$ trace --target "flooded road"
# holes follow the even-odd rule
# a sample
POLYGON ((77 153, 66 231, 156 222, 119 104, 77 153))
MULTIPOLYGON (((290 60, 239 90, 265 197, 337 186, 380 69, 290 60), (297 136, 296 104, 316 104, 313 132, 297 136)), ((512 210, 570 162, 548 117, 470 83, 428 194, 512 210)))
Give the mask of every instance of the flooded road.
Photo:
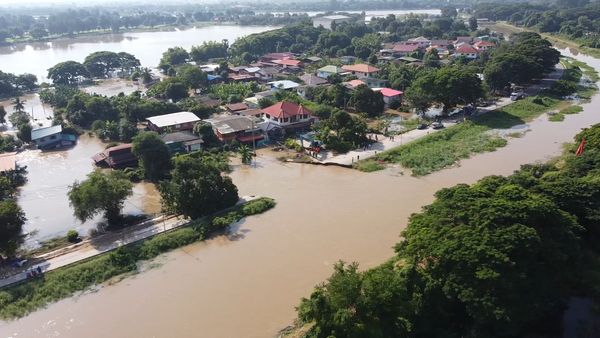
MULTIPOLYGON (((59 302, 18 321, 0 324, 0 337, 270 337, 295 319, 295 307, 302 296, 308 296, 314 285, 323 281, 332 273, 332 266, 338 259, 360 262, 363 268, 375 266, 393 255, 392 246, 396 243, 409 215, 432 201, 434 191, 460 183, 471 183, 490 174, 510 174, 522 164, 546 160, 559 153, 564 142, 569 142, 580 129, 600 121, 600 96, 595 96, 591 103, 583 104, 584 112, 566 117, 565 121, 558 123, 549 122, 544 115, 530 124, 531 131, 521 138, 511 139, 506 147, 462 161, 461 165, 421 178, 401 175, 399 167, 369 174, 340 168, 279 163, 273 154, 261 152, 257 168, 239 167, 231 174, 241 193, 274 197, 278 203, 276 208, 262 215, 251 217, 236 226, 230 236, 223 236, 166 254, 155 261, 160 266, 124 280, 115 285, 59 302)), ((600 70, 600 62, 579 57, 600 70)))
POLYGON ((270 26, 211 25, 207 26, 182 30, 128 33, 77 37, 73 39, 65 39, 0 47, 0 70, 14 74, 31 73, 38 77, 38 82, 48 81, 47 76, 47 69, 60 62, 71 60, 83 62, 86 56, 93 52, 100 51, 127 52, 136 56, 144 67, 157 67, 163 52, 171 47, 180 46, 189 50, 193 45, 200 45, 206 41, 228 39, 231 44, 240 37, 277 28, 270 26))

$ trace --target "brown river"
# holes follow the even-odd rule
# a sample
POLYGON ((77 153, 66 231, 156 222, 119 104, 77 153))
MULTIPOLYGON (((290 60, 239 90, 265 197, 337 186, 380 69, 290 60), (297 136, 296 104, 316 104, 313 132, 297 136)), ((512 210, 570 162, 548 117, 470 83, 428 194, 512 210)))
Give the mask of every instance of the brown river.
MULTIPOLYGON (((393 254, 392 248, 411 214, 432 201, 434 191, 460 183, 471 183, 487 175, 497 174, 506 175, 519 168, 521 164, 544 161, 560 153, 563 142, 569 142, 580 129, 600 121, 600 97, 596 96, 579 115, 570 115, 561 123, 549 122, 544 115, 526 126, 530 131, 520 138, 511 139, 506 147, 462 161, 461 165, 421 178, 402 175, 399 168, 368 174, 340 168, 279 163, 269 152, 260 153, 256 168, 237 167, 231 176, 242 194, 253 194, 274 197, 278 203, 276 208, 264 214, 246 219, 232 229, 231 234, 176 250, 155 260, 144 272, 93 292, 89 292, 58 302, 17 321, 0 324, 0 337, 271 337, 295 319, 295 308, 301 297, 308 296, 314 286, 327 278, 336 260, 357 261, 364 268, 379 264, 393 254)), ((600 61, 579 55, 579 59, 600 69, 600 61)))

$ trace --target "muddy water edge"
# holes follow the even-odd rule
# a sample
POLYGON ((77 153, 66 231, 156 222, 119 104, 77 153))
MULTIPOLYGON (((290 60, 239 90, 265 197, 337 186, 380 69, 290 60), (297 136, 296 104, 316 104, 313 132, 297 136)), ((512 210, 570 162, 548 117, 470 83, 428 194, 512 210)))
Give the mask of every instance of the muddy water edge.
MULTIPOLYGON (((547 160, 559 154, 563 143, 569 142, 580 129, 600 121, 600 96, 595 96, 579 115, 570 115, 561 123, 552 123, 543 116, 530 123, 527 132, 523 137, 510 140, 507 146, 495 152, 478 155, 464 161, 458 166, 421 178, 402 175, 400 168, 391 168, 381 172, 367 174, 341 168, 280 163, 274 154, 265 151, 260 154, 256 167, 236 167, 231 176, 242 194, 254 194, 274 197, 278 203, 276 209, 234 225, 231 234, 173 251, 146 265, 155 265, 138 275, 126 279, 114 285, 58 302, 17 321, 0 324, 1 337, 248 337, 273 337, 279 329, 294 321, 296 307, 301 297, 309 295, 312 287, 327 278, 336 260, 358 261, 363 268, 375 266, 393 255, 392 247, 396 242, 410 215, 431 202, 435 191, 460 183, 471 183, 487 175, 508 175, 523 164, 547 160)), ((600 71, 600 61, 581 55, 574 56, 600 71)))

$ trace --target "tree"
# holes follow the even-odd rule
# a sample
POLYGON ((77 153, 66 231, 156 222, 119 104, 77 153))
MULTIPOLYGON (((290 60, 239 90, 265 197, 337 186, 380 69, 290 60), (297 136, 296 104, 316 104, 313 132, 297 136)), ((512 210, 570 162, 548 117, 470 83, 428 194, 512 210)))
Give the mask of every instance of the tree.
POLYGON ((78 62, 74 61, 66 61, 58 64, 48 69, 48 77, 52 80, 54 84, 61 85, 72 85, 83 79, 88 79, 90 76, 90 74, 84 65, 78 62))
POLYGON ((6 117, 7 113, 4 107, 5 106, 0 106, 0 124, 5 124, 6 122, 6 117))
POLYGON ((240 154, 241 160, 243 164, 250 164, 252 160, 253 155, 251 149, 246 145, 241 145, 238 150, 239 154, 240 154))
POLYGON ((383 96, 380 92, 376 92, 372 90, 366 85, 359 85, 352 94, 351 101, 354 106, 359 112, 363 112, 372 117, 378 116, 383 113, 384 108, 385 104, 383 100, 383 96))
POLYGON ((23 240, 22 231, 22 227, 26 220, 25 214, 15 201, 11 200, 0 201, 0 253, 10 256, 13 255, 23 240))
POLYGON ((147 95, 158 98, 165 99, 169 99, 175 102, 181 99, 188 97, 187 85, 183 83, 181 79, 177 78, 168 78, 154 84, 147 92, 147 95))
POLYGON ((24 142, 31 142, 31 133, 33 128, 32 127, 29 123, 26 123, 18 125, 18 132, 17 134, 18 138, 24 142))
POLYGON ((365 144, 368 140, 367 135, 368 127, 366 123, 363 119, 353 116, 342 110, 334 107, 331 111, 330 116, 321 123, 317 130, 318 134, 318 139, 325 143, 326 147, 331 150, 342 153, 347 152, 352 149, 365 144))
POLYGON ((87 179, 81 182, 75 181, 68 193, 70 204, 74 210, 74 215, 82 222, 91 219, 98 213, 103 212, 109 224, 116 225, 121 218, 121 211, 125 199, 132 194, 132 184, 120 171, 113 171, 108 173, 104 173, 98 169, 87 175, 87 179))
POLYGON ((227 57, 227 53, 229 46, 228 40, 223 40, 222 42, 212 41, 203 42, 202 46, 194 46, 191 48, 190 55, 193 61, 198 62, 206 61, 210 59, 217 58, 223 58, 227 57))
POLYGON ((208 148, 209 147, 217 145, 221 142, 219 140, 216 136, 214 131, 212 127, 209 123, 203 122, 198 122, 194 125, 193 132, 202 138, 204 146, 208 148))
POLYGON ((425 53, 423 60, 424 65, 427 67, 433 68, 437 68, 439 66, 439 62, 440 58, 437 49, 433 48, 432 48, 425 53))
POLYGON ((477 17, 471 16, 468 21, 469 25, 469 29, 472 31, 477 31, 478 27, 477 17))
POLYGON ((140 166, 143 170, 146 178, 152 181, 157 181, 166 177, 171 169, 172 168, 171 157, 169 149, 156 132, 142 132, 132 138, 133 152, 139 160, 140 166))
POLYGON ((117 53, 112 52, 108 51, 98 51, 88 55, 85 59, 83 63, 90 75, 96 77, 108 77, 109 73, 110 72, 120 67, 121 65, 121 60, 117 53))
POLYGON ((237 188, 233 183, 230 178, 222 175, 220 171, 209 159, 193 157, 189 155, 175 157, 175 167, 171 174, 172 180, 162 182, 159 187, 163 203, 163 208, 171 213, 180 214, 194 219, 211 214, 232 206, 238 201, 238 193, 237 188))
POLYGON ((444 17, 448 17, 455 18, 458 14, 457 9, 454 7, 450 6, 446 6, 441 9, 441 16, 444 17))
POLYGON ((190 64, 185 64, 178 68, 176 73, 178 78, 191 89, 199 89, 207 86, 208 82, 206 73, 201 70, 197 67, 190 64))
POLYGON ((164 52, 161 59, 159 64, 159 68, 165 73, 171 68, 178 65, 185 63, 190 57, 188 53, 184 48, 180 47, 173 47, 164 52))
POLYGON ((20 97, 16 97, 12 102, 14 111, 17 112, 24 112, 25 106, 24 107, 25 101, 26 100, 21 100, 20 97))

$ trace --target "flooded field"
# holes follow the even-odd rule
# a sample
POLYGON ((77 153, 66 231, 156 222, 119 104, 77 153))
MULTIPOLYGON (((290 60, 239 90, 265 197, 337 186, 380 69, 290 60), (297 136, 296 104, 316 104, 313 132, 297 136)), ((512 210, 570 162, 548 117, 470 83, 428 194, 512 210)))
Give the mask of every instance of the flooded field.
MULTIPOLYGON (((481 154, 462 162, 460 166, 420 178, 402 175, 400 168, 391 168, 382 172, 367 174, 341 168, 281 163, 275 159, 277 155, 266 151, 260 153, 256 168, 236 166, 232 176, 242 195, 253 194, 274 197, 278 203, 277 207, 265 214, 249 218, 234 227, 231 234, 177 250, 159 258, 153 264, 159 266, 105 288, 56 303, 23 319, 0 325, 0 337, 271 337, 295 319, 295 307, 302 296, 308 296, 314 285, 321 282, 330 275, 333 263, 340 259, 360 262, 363 268, 374 266, 393 255, 392 246, 397 242, 409 216, 432 201, 434 191, 460 183, 471 183, 484 176, 495 174, 506 175, 519 168, 521 164, 547 160, 561 151, 562 143, 570 141, 581 128, 600 122, 600 98, 596 96, 579 115, 570 115, 561 123, 549 122, 544 115, 528 125, 529 131, 521 138, 511 139, 506 147, 492 153, 481 154)), ((580 59, 600 70, 600 62, 580 55, 580 59)))

